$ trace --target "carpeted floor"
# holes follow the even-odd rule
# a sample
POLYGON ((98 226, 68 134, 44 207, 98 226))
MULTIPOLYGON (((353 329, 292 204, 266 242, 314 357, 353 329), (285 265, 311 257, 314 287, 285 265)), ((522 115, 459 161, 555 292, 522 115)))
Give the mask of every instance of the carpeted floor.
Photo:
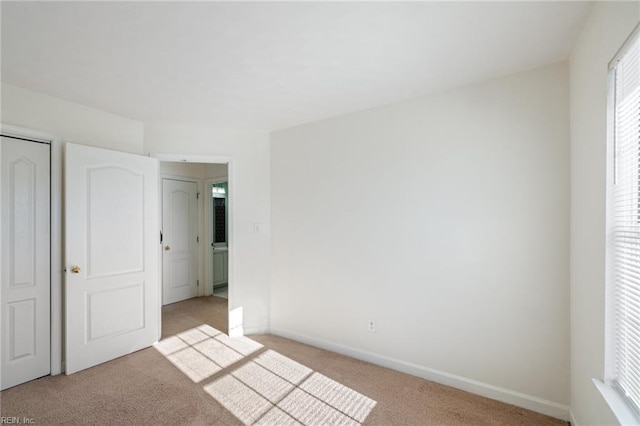
POLYGON ((18 416, 24 425, 30 419, 39 425, 228 425, 247 424, 284 425, 288 424, 443 425, 560 425, 564 422, 519 408, 272 335, 258 335, 232 340, 222 333, 227 331, 227 300, 216 297, 203 297, 165 306, 163 310, 163 340, 157 345, 69 376, 46 377, 3 391, 0 395, 1 416, 18 416))

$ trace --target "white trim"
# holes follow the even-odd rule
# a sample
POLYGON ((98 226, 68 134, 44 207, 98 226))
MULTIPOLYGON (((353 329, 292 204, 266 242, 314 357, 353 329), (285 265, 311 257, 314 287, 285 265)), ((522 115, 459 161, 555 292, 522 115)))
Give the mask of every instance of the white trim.
POLYGON ((63 250, 62 227, 63 222, 62 203, 62 156, 63 144, 60 138, 52 134, 40 131, 7 124, 0 124, 0 133, 6 135, 49 143, 51 148, 50 157, 51 191, 50 195, 51 223, 50 233, 51 247, 50 305, 51 325, 51 349, 50 361, 51 375, 61 374, 64 370, 62 352, 63 325, 62 320, 63 315, 62 294, 63 272, 63 250))
POLYGON ((628 402, 611 386, 597 379, 592 379, 593 383, 600 392, 602 396, 621 425, 636 425, 640 424, 640 420, 630 407, 628 402))
POLYGON ((19 138, 23 138, 41 142, 50 143, 55 140, 58 140, 58 138, 51 134, 37 130, 25 128, 17 126, 5 124, 0 124, 0 133, 7 136, 11 136, 19 138))
POLYGON ((217 183, 226 182, 228 181, 228 176, 221 176, 223 177, 219 177, 207 178, 205 181, 206 183, 213 184, 217 183))
POLYGON ((616 371, 615 359, 616 355, 615 336, 616 331, 615 316, 615 302, 614 285, 615 281, 614 264, 614 243, 613 238, 615 222, 614 218, 615 164, 615 142, 614 138, 615 114, 615 81, 616 69, 609 69, 607 77, 607 105, 606 118, 607 122, 606 147, 606 164, 605 223, 605 295, 604 330, 604 363, 602 372, 604 380, 609 383, 615 379, 616 371))
MULTIPOLYGON (((276 333, 272 333, 272 330, 265 326, 257 326, 253 327, 243 328, 243 335, 247 336, 250 335, 273 334, 277 334, 276 333)), ((293 338, 290 340, 294 340, 293 338)), ((282 336, 285 337, 287 336, 282 336)))
POLYGON ((570 410, 569 413, 569 421, 571 426, 578 426, 579 424, 576 419, 572 410, 570 410))
POLYGON ((630 34, 618 50, 610 61, 608 65, 610 70, 615 68, 617 66, 621 59, 628 50, 638 35, 640 31, 640 22, 636 24, 636 25, 630 34))
POLYGON ((269 333, 338 353, 395 370, 409 374, 485 397, 517 406, 566 421, 569 419, 569 407, 564 405, 530 395, 444 372, 408 362, 316 338, 310 337, 291 331, 275 328, 271 328, 269 333))
POLYGON ((204 243, 206 246, 206 254, 204 257, 204 295, 208 296, 214 293, 209 291, 209 283, 212 273, 212 263, 211 256, 212 256, 210 244, 211 244, 210 238, 211 232, 210 220, 211 214, 211 208, 210 204, 212 199, 210 191, 208 189, 211 184, 211 179, 205 179, 203 183, 203 225, 204 243))
POLYGON ((191 155, 171 154, 160 154, 154 154, 153 156, 162 162, 177 162, 200 163, 208 163, 223 164, 232 162, 232 157, 224 156, 191 155))
POLYGON ((637 40, 640 30, 639 22, 615 55, 609 65, 607 80, 606 143, 606 227, 605 286, 604 351, 603 380, 591 379, 618 421, 623 425, 640 425, 640 419, 631 400, 623 396, 612 384, 617 378, 616 355, 616 311, 619 307, 616 302, 615 293, 616 278, 614 256, 615 258, 615 206, 616 164, 615 160, 617 142, 615 137, 616 117, 616 73, 619 62, 637 40))
POLYGON ((62 182, 63 178, 63 148, 62 143, 59 139, 54 137, 51 142, 51 182, 52 186, 51 197, 51 243, 52 247, 51 258, 52 271, 51 282, 51 375, 63 374, 64 368, 64 362, 62 346, 64 333, 63 328, 63 302, 64 264, 63 249, 64 245, 63 234, 62 182))

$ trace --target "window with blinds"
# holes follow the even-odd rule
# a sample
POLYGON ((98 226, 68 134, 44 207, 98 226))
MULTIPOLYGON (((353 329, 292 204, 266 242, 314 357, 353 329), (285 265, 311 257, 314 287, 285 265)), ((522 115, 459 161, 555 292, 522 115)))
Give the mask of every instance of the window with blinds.
POLYGON ((613 337, 615 364, 613 383, 623 394, 639 413, 640 411, 640 39, 635 35, 625 46, 612 65, 611 75, 612 83, 610 96, 613 115, 612 128, 614 162, 613 183, 609 197, 612 231, 612 279, 613 337))

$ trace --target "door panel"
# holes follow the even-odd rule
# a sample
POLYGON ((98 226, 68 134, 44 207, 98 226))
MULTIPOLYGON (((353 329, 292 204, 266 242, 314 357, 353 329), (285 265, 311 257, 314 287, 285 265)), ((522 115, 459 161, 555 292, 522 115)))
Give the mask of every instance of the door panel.
POLYGON ((213 285, 216 286, 226 284, 228 283, 228 253, 226 248, 220 249, 213 249, 213 285))
POLYGON ((225 253, 213 250, 213 285, 219 285, 225 283, 224 270, 224 254, 225 253))
POLYGON ((160 289, 158 271, 158 164, 156 159, 73 144, 66 144, 66 253, 67 269, 66 292, 66 374, 72 373, 149 346, 158 340, 160 331, 160 289))
POLYGON ((197 210, 198 206, 197 195, 197 183, 168 179, 163 179, 163 217, 163 242, 164 246, 163 255, 163 304, 168 304, 198 296, 197 279, 198 266, 197 262, 198 250, 197 240, 198 220, 197 210))
POLYGON ((45 144, 2 137, 1 156, 2 184, 1 188, 2 244, 2 304, 0 309, 2 313, 2 350, 1 387, 4 389, 49 374, 50 368, 50 146, 45 144))
POLYGON ((91 166, 86 168, 88 213, 86 225, 87 241, 87 278, 106 277, 125 273, 138 272, 144 270, 144 174, 123 169, 118 166, 91 166), (117 187, 117 191, 110 190, 117 187), (117 228, 119 232, 112 231, 117 228))
POLYGON ((87 330, 86 340, 89 342, 101 339, 107 337, 130 332, 144 328, 144 314, 145 310, 144 301, 144 282, 139 282, 112 288, 105 291, 96 291, 87 294, 87 310, 90 314, 87 330), (116 319, 111 316, 112 307, 119 304, 121 313, 116 319))

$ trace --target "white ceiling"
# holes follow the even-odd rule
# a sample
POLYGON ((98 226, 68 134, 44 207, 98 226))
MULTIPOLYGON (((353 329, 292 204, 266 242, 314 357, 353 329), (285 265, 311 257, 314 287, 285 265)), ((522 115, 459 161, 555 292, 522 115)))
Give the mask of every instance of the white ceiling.
POLYGON ((165 122, 261 130, 273 130, 398 101, 567 59, 591 8, 591 3, 577 2, 261 2, 157 2, 9 3, 1 2, 1 78, 6 82, 144 122, 165 122))

